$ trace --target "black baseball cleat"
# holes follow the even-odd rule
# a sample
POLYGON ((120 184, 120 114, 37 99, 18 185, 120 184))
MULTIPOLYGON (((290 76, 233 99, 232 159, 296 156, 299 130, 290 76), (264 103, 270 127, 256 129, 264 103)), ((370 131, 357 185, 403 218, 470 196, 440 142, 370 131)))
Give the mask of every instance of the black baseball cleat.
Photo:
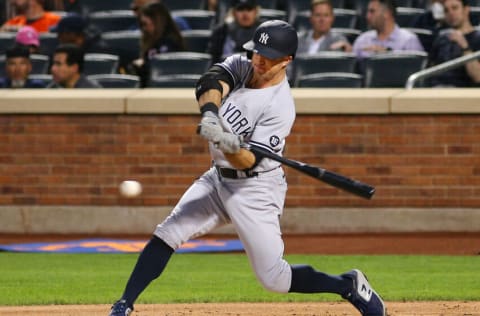
POLYGON ((353 270, 341 275, 343 278, 347 278, 353 281, 353 285, 351 290, 342 296, 343 298, 347 300, 351 303, 361 312, 362 316, 387 316, 386 311, 385 305, 383 301, 380 296, 376 293, 370 285, 366 277, 360 270, 355 269, 353 270))
POLYGON ((132 313, 133 309, 133 306, 128 306, 127 302, 124 300, 120 300, 116 302, 115 302, 112 307, 109 316, 128 316, 132 313))

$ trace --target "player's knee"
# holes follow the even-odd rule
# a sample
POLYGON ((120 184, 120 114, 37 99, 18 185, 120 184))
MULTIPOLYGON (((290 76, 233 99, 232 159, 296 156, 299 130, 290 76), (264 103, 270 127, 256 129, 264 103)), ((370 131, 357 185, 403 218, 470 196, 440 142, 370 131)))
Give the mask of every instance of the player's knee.
POLYGON ((256 275, 259 281, 265 289, 272 292, 283 293, 287 293, 289 291, 291 275, 289 270, 282 269, 281 266, 277 268, 271 269, 267 271, 263 271, 263 272, 256 275))

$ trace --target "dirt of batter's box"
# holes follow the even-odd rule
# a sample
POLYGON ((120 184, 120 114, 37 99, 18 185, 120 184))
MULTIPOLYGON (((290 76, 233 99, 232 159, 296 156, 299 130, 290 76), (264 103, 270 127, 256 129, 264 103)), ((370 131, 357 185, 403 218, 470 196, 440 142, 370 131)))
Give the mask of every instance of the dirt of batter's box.
MULTIPOLYGON (((152 305, 140 304, 135 307, 135 311, 131 316, 337 316, 360 315, 348 302, 332 302, 330 303, 228 303, 216 304, 212 303, 204 304, 160 304, 152 305)), ((475 316, 480 315, 480 302, 387 302, 388 316, 441 316, 475 316)), ((69 305, 65 306, 39 306, 17 307, 0 307, 0 315, 5 316, 92 316, 107 316, 110 305, 69 305)))

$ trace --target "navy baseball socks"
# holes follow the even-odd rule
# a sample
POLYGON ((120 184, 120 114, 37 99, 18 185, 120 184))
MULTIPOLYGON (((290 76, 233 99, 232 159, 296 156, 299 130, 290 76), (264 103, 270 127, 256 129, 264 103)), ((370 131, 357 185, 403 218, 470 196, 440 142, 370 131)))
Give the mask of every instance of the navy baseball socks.
POLYGON ((167 245, 164 241, 154 235, 143 250, 138 259, 135 267, 128 281, 124 292, 121 299, 113 305, 109 316, 128 316, 133 310, 133 304, 141 293, 152 281, 160 276, 174 251, 171 247, 167 245))
POLYGON ((360 311, 363 316, 386 316, 386 311, 385 306, 381 298, 373 289, 370 285, 365 275, 360 270, 353 270, 339 276, 329 275, 315 270, 310 266, 302 265, 291 266, 292 272, 292 277, 291 286, 289 292, 304 293, 335 293, 340 295, 354 305, 360 311))

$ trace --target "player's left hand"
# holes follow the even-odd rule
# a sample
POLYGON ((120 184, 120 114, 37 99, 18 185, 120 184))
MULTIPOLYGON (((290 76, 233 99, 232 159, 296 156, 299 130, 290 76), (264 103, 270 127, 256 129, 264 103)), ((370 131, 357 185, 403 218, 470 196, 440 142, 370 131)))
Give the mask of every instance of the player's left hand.
POLYGON ((215 143, 220 141, 221 137, 224 132, 222 127, 218 116, 214 113, 210 111, 206 111, 203 116, 198 127, 197 132, 199 134, 206 139, 215 143))
POLYGON ((215 146, 225 153, 232 154, 238 153, 240 151, 240 147, 243 142, 243 137, 241 136, 226 132, 224 132, 218 142, 214 142, 215 146))

